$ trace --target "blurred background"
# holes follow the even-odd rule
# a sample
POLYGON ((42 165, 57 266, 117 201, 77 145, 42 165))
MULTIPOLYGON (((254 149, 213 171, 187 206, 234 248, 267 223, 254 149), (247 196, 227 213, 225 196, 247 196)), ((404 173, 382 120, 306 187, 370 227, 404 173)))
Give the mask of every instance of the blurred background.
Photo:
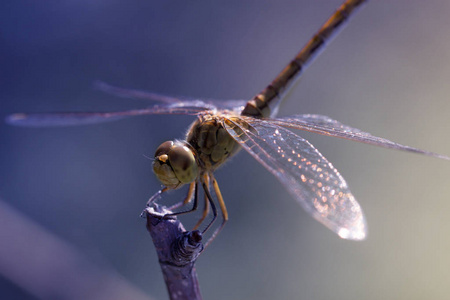
MULTIPOLYGON (((115 85, 178 96, 223 99, 249 99, 269 83, 340 4, 342 0, 305 0, 173 1, 116 0, 39 2, 18 0, 5 3, 0 13, 0 119, 13 112, 87 111, 114 110, 145 107, 147 103, 113 97, 94 90, 91 83, 99 79, 115 85)), ((363 242, 345 241, 308 216, 272 175, 243 151, 216 173, 229 210, 230 221, 217 239, 198 260, 197 269, 204 299, 448 299, 450 275, 450 200, 450 161, 378 148, 337 139, 298 132, 313 143, 343 175, 365 212, 369 227, 369 238, 363 242)), ((185 116, 150 116, 91 126, 59 128, 16 128, 0 123, 0 195, 2 199, 1 236, 0 291, 3 299, 49 299, 49 292, 32 284, 45 278, 27 268, 27 260, 58 260, 71 251, 88 266, 126 286, 130 293, 122 298, 167 299, 166 290, 151 240, 139 215, 147 200, 161 186, 151 172, 151 161, 143 156, 152 156, 157 146, 165 140, 182 137, 193 118, 185 116), (22 226, 18 219, 69 248, 55 253, 35 239, 14 232, 22 226)), ((344 123, 403 144, 450 155, 450 18, 450 2, 446 0, 381 0, 368 3, 308 69, 281 108, 280 115, 314 113, 327 115, 344 123)), ((80 277, 69 278, 65 268, 51 288, 62 285, 70 295, 80 277)), ((85 299, 96 299, 107 289, 93 278, 92 288, 83 292, 85 299)), ((189 225, 196 217, 191 215, 181 219, 189 225)), ((171 194, 179 200, 184 196, 184 191, 171 194)))

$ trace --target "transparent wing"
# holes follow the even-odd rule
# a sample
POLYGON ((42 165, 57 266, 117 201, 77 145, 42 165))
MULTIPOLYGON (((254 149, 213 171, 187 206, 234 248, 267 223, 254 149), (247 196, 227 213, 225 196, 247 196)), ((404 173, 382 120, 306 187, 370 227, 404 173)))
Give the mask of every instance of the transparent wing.
POLYGON ((450 160, 450 157, 427 151, 399 144, 383 138, 374 136, 369 133, 360 130, 343 124, 338 121, 322 115, 305 114, 303 115, 296 115, 292 116, 267 120, 269 122, 276 125, 290 128, 303 130, 329 136, 337 137, 382 147, 422 154, 448 160, 450 160))
POLYGON ((111 85, 101 81, 98 81, 94 83, 95 88, 109 94, 120 97, 143 100, 174 104, 179 103, 193 102, 197 102, 210 107, 214 107, 217 109, 225 109, 234 111, 236 113, 240 113, 243 109, 247 101, 245 100, 218 100, 204 99, 200 100, 185 98, 180 98, 169 96, 159 94, 140 90, 124 88, 111 85))
POLYGON ((166 103, 176 103, 183 102, 182 99, 177 98, 139 90, 134 89, 130 89, 114 86, 104 82, 100 81, 96 81, 94 84, 94 88, 104 92, 115 96, 134 99, 138 99, 147 100, 166 103))
POLYGON ((343 238, 347 239, 360 240, 365 238, 367 229, 365 219, 361 208, 350 191, 344 179, 326 158, 306 140, 288 130, 261 120, 242 117, 238 119, 232 118, 223 120, 226 129, 233 137, 248 152, 280 180, 280 181, 310 215, 343 238), (245 124, 245 120, 250 121, 245 124))
POLYGON ((174 104, 158 105, 148 108, 122 111, 112 112, 70 112, 48 113, 30 113, 32 114, 19 113, 11 115, 6 118, 6 123, 17 126, 38 127, 65 126, 82 125, 114 121, 128 117, 145 115, 166 114, 197 114, 202 111, 208 110, 215 107, 209 106, 202 102, 194 101, 196 102, 182 102, 174 104))

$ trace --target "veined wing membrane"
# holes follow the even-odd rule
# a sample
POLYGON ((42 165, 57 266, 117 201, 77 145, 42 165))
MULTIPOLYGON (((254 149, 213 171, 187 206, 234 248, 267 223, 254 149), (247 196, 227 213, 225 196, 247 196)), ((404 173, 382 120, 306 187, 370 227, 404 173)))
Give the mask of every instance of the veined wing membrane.
POLYGON ((350 191, 345 181, 339 173, 325 157, 306 140, 286 129, 269 123, 263 120, 243 118, 242 120, 248 119, 249 123, 233 118, 224 120, 224 125, 226 129, 240 145, 280 180, 280 181, 309 214, 330 229, 338 234, 341 238, 357 240, 365 239, 366 233, 366 224, 362 210, 350 191))
POLYGON ((213 108, 210 106, 208 107, 203 103, 198 102, 192 103, 185 102, 174 105, 159 105, 147 108, 113 112, 72 112, 50 113, 34 113, 28 114, 20 113, 11 115, 6 118, 6 123, 17 126, 36 127, 69 126, 92 124, 119 120, 124 118, 144 115, 167 114, 190 114, 194 115, 202 111, 213 108))
POLYGON ((303 130, 329 136, 341 138, 387 148, 388 148, 422 154, 448 160, 450 160, 450 157, 443 155, 403 145, 396 143, 384 138, 374 136, 369 133, 360 130, 343 124, 338 121, 322 115, 305 114, 303 115, 296 115, 287 117, 272 119, 268 120, 270 123, 289 128, 303 130))
POLYGON ((153 101, 165 103, 178 103, 183 101, 178 98, 159 94, 140 90, 134 89, 124 88, 111 85, 102 81, 94 81, 94 87, 99 90, 111 95, 127 98, 138 99, 153 101))
POLYGON ((187 98, 181 97, 181 98, 163 95, 151 92, 141 90, 124 88, 111 85, 107 83, 100 81, 94 83, 95 88, 111 95, 126 98, 135 99, 158 102, 172 104, 176 104, 183 105, 183 103, 187 103, 200 102, 208 106, 212 106, 216 108, 232 110, 237 113, 240 113, 243 109, 247 101, 245 100, 220 100, 204 99, 198 100, 187 98))

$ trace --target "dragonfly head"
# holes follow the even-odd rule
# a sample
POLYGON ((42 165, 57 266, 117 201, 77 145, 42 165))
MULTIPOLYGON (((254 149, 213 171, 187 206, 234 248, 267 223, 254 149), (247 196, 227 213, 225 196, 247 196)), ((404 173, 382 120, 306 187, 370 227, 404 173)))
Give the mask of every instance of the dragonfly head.
POLYGON ((180 187, 184 184, 190 183, 196 179, 198 174, 198 166, 194 152, 186 143, 178 141, 166 141, 158 147, 155 153, 155 159, 153 162, 153 171, 162 184, 171 189, 176 189, 180 187))

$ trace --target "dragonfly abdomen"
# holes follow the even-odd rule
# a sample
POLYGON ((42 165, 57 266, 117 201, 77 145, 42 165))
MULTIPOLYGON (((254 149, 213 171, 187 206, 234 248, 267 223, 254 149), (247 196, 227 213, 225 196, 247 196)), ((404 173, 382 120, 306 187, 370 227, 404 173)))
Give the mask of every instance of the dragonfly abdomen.
POLYGON ((265 118, 270 116, 275 117, 278 106, 289 87, 300 77, 305 68, 324 47, 325 45, 345 22, 356 8, 368 0, 348 0, 343 3, 327 21, 323 25, 313 37, 294 58, 268 86, 247 103, 241 114, 245 116, 249 116, 257 118, 265 118))

